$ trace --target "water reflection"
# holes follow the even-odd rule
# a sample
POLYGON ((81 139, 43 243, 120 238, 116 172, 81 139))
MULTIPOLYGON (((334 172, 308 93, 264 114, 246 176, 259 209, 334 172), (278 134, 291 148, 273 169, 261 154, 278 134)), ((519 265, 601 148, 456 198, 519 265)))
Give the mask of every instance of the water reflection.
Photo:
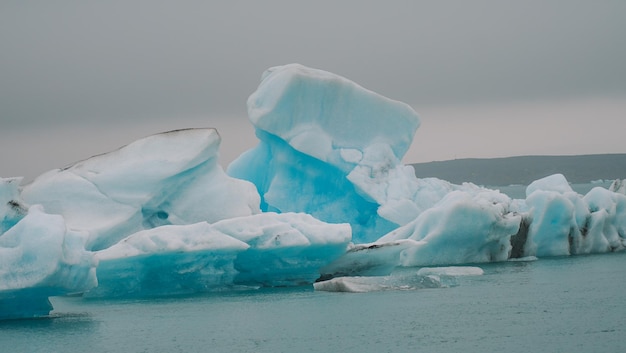
POLYGON ((20 319, 4 320, 0 321, 0 330, 4 331, 11 330, 21 331, 28 330, 35 331, 45 329, 58 329, 62 330, 69 329, 83 329, 87 325, 94 325, 95 322, 91 314, 87 313, 55 313, 44 317, 20 319))
POLYGON ((35 352, 34 347, 68 347, 63 351, 71 351, 77 347, 71 347, 73 341, 85 348, 91 345, 93 336, 98 330, 99 323, 90 313, 55 313, 46 317, 26 319, 5 320, 0 322, 0 345, 3 351, 6 346, 11 348, 6 351, 17 352, 35 352))

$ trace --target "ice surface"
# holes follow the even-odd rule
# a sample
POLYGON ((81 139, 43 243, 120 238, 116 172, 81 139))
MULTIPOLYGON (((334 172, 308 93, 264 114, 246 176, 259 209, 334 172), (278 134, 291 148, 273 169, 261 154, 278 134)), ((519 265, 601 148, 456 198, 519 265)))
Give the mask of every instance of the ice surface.
POLYGON ((85 234, 87 248, 91 250, 105 249, 127 236, 140 230, 168 224, 188 224, 203 221, 213 222, 223 219, 259 213, 259 197, 251 183, 228 177, 217 163, 217 155, 220 139, 216 129, 187 129, 154 135, 134 142, 113 152, 93 157, 63 169, 53 170, 40 176, 32 183, 24 187, 22 196, 26 203, 43 205, 46 212, 63 216, 69 228, 85 234))
POLYGON ((57 215, 46 214, 40 206, 28 207, 21 198, 19 191, 20 178, 0 178, 0 319, 46 316, 52 308, 48 300, 49 296, 66 294, 85 291, 96 285, 95 267, 96 263, 91 253, 86 251, 80 234, 68 229, 63 218, 57 215))
POLYGON ((484 271, 480 267, 460 266, 451 266, 449 267, 429 267, 421 268, 416 274, 424 276, 426 275, 449 276, 479 276, 484 274, 484 271))
POLYGON ((22 202, 18 188, 23 178, 0 178, 0 217, 0 235, 18 223, 27 213, 27 206, 22 202))
POLYGON ((100 262, 98 269, 99 286, 87 295, 96 297, 169 295, 229 289, 239 286, 291 286, 311 283, 319 277, 319 268, 326 265, 343 254, 351 238, 351 230, 348 224, 326 224, 306 214, 282 213, 265 213, 229 219, 210 224, 205 222, 188 225, 168 225, 138 232, 108 248, 97 252, 96 256, 100 262))
POLYGON ((528 238, 525 250, 525 256, 557 256, 570 255, 570 243, 575 241, 581 236, 575 233, 577 226, 575 216, 575 209, 573 203, 565 197, 562 193, 555 191, 536 190, 526 199, 526 203, 531 207, 531 215, 532 221, 528 233, 528 238))
POLYGON ((348 222, 354 228, 353 237, 356 242, 374 241, 382 235, 413 220, 418 214, 440 200, 450 189, 450 184, 433 179, 423 182, 416 178, 412 167, 402 165, 400 161, 410 144, 419 123, 418 115, 406 104, 385 98, 335 74, 298 65, 273 67, 264 73, 261 84, 248 100, 249 117, 256 129, 260 142, 256 148, 245 153, 228 167, 228 173, 232 176, 253 182, 260 192, 263 211, 305 212, 327 222, 348 222))
POLYGON ((526 192, 526 197, 529 197, 533 192, 538 190, 547 191, 551 191, 559 193, 564 193, 573 191, 566 179, 562 174, 554 174, 534 181, 527 187, 526 192))
POLYGON ((413 140, 413 136, 419 125, 419 121, 413 109, 406 104, 386 98, 361 87, 355 83, 335 74, 294 64, 270 68, 264 73, 260 87, 248 98, 248 108, 249 118, 256 128, 280 138, 296 150, 338 167, 346 172, 352 169, 366 148, 374 144, 388 146, 397 159, 402 158, 413 140), (352 157, 345 160, 342 155, 352 157))
POLYGON ((532 221, 528 230, 528 239, 525 246, 524 256, 536 256, 540 257, 595 253, 600 253, 624 249, 626 242, 626 228, 624 224, 626 217, 626 195, 616 193, 600 187, 593 188, 585 197, 573 192, 562 174, 535 181, 534 185, 545 185, 545 189, 538 189, 531 192, 525 201, 529 208, 528 216, 532 221), (553 182, 560 179, 558 183, 553 182))
POLYGON ((0 236, 0 319, 11 318, 34 317, 47 315, 52 308, 48 300, 49 296, 82 292, 96 286, 95 262, 92 253, 85 251, 83 239, 76 233, 66 228, 66 224, 61 216, 44 213, 41 206, 32 206, 18 222, 0 236))
POLYGON ((587 193, 583 199, 589 206, 590 215, 584 229, 586 241, 583 245, 584 247, 581 253, 602 252, 620 250, 626 248, 626 195, 619 193, 612 192, 600 187, 596 187, 587 193))
POLYGON ((41 175, 30 184, 20 187, 21 178, 0 179, 0 318, 45 316, 51 309, 47 296, 80 293, 94 297, 163 296, 246 287, 307 285, 319 290, 362 292, 375 290, 410 289, 448 285, 444 279, 479 273, 475 268, 432 267, 616 251, 626 248, 626 196, 622 180, 615 181, 609 190, 597 186, 583 196, 573 191, 563 174, 555 174, 533 182, 526 188, 526 198, 513 200, 500 192, 468 183, 457 185, 434 178, 416 178, 413 168, 400 163, 420 123, 417 114, 406 104, 385 98, 335 74, 295 64, 269 69, 248 101, 249 115, 260 141, 257 147, 246 152, 229 166, 227 175, 217 163, 220 137, 214 129, 179 130, 147 137, 114 151, 41 175), (414 267, 431 267, 415 273, 414 267))
POLYGON ((609 188, 609 190, 617 193, 626 194, 626 179, 615 179, 611 184, 609 188))
POLYGON ((380 276, 387 275, 400 265, 400 255, 408 248, 419 245, 420 243, 410 239, 402 239, 397 241, 391 241, 352 245, 348 249, 343 256, 324 267, 320 268, 321 274, 321 279, 327 279, 339 276, 380 276))
POLYGON ((338 277, 328 280, 317 282, 313 284, 315 291, 339 292, 362 293, 369 292, 395 290, 411 290, 431 288, 439 288, 443 286, 437 276, 422 275, 416 274, 409 275, 369 276, 338 277))
POLYGON ((457 284, 456 278, 462 276, 481 276, 484 272, 480 267, 457 266, 452 267, 442 267, 422 268, 415 272, 401 271, 384 276, 343 276, 315 282, 313 286, 316 291, 340 292, 362 293, 366 292, 396 290, 410 290, 456 286, 457 284))
POLYGON ((509 198, 495 191, 478 193, 473 195, 469 192, 457 190, 448 194, 436 205, 420 214, 414 221, 387 234, 368 247, 379 256, 362 256, 358 258, 349 252, 326 269, 328 276, 345 273, 352 270, 354 275, 356 269, 370 271, 378 263, 403 266, 426 266, 503 261, 509 258, 511 250, 511 237, 519 231, 521 216, 508 211, 509 198), (381 250, 390 248, 398 251, 381 250), (372 262, 371 258, 376 258, 376 262, 372 262))

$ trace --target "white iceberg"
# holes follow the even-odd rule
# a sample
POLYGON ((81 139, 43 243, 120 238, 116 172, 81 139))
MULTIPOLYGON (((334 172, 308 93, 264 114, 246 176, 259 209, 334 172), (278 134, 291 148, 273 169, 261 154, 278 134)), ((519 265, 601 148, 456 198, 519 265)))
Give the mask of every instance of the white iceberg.
POLYGON ((328 280, 316 282, 312 285, 316 291, 337 292, 362 293, 395 290, 412 290, 432 288, 439 288, 444 286, 437 276, 413 274, 405 275, 373 276, 356 276, 338 277, 328 280))
POLYGON ((484 274, 484 270, 480 267, 464 266, 449 266, 447 267, 429 267, 421 268, 417 273, 418 275, 427 276, 425 275, 448 276, 480 276, 484 274))
POLYGON ((358 248, 367 250, 370 254, 360 251, 349 250, 344 256, 323 269, 325 277, 349 274, 353 275, 386 274, 396 266, 410 267, 506 261, 511 256, 512 246, 511 237, 519 232, 522 216, 510 210, 510 199, 496 191, 485 191, 477 192, 473 187, 467 186, 467 191, 454 191, 449 193, 437 204, 423 212, 413 221, 385 235, 373 243, 360 245, 358 248))
POLYGON ((83 240, 80 235, 68 229, 62 217, 44 213, 40 206, 33 206, 17 223, 0 236, 0 319, 46 316, 52 308, 48 296, 80 293, 96 286, 97 282, 95 270, 97 262, 92 253, 85 250, 83 240))
POLYGON ((528 217, 530 223, 524 252, 524 256, 536 256, 540 257, 609 252, 623 249, 626 245, 626 195, 610 191, 601 187, 595 187, 584 196, 578 194, 572 191, 566 179, 562 175, 558 174, 533 182, 531 186, 544 185, 531 191, 527 190, 528 197, 525 201, 529 208, 528 217))
POLYGON ((415 273, 412 267, 443 266, 624 250, 626 246, 626 199, 622 181, 616 181, 610 190, 596 187, 584 196, 574 192, 563 175, 555 174, 529 184, 526 199, 513 200, 504 194, 468 183, 456 185, 436 178, 416 178, 413 168, 400 163, 419 125, 419 117, 408 105, 385 98, 337 75, 295 64, 269 69, 248 101, 249 115, 260 141, 257 147, 243 154, 228 167, 228 176, 217 163, 220 137, 214 129, 179 130, 147 137, 114 151, 42 175, 30 184, 20 187, 21 178, 0 179, 0 318, 46 315, 51 308, 47 296, 80 293, 95 297, 160 296, 247 287, 313 285, 317 290, 357 291, 437 287, 446 276, 478 273, 474 270, 433 269, 415 273), (398 276, 398 268, 414 273, 398 276))
POLYGON ((464 276, 479 276, 485 273, 480 267, 458 266, 452 267, 442 267, 422 268, 415 272, 402 271, 384 276, 342 276, 316 282, 312 285, 316 291, 360 293, 396 290, 411 290, 457 286, 456 278, 464 276))
POLYGON ((228 177, 217 163, 220 137, 215 129, 185 129, 154 135, 134 142, 115 151, 90 158, 66 168, 49 171, 24 187, 21 196, 28 204, 42 204, 46 212, 63 216, 69 228, 85 234, 87 248, 91 250, 105 249, 131 234, 141 230, 169 224, 188 224, 204 221, 213 222, 223 219, 259 213, 259 197, 253 185, 245 181, 228 177))

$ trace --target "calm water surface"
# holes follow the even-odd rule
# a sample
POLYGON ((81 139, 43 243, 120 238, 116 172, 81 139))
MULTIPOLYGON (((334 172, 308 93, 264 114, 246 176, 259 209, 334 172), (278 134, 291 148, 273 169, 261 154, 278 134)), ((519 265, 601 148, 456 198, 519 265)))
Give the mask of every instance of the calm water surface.
MULTIPOLYGON (((507 195, 512 198, 521 199, 525 199, 526 195, 525 193, 527 186, 525 185, 512 185, 508 186, 487 186, 491 189, 496 189, 507 195)), ((574 191, 582 195, 586 194, 592 189, 596 187, 602 187, 608 189, 612 183, 612 181, 600 181, 592 183, 570 184, 570 185, 574 191)))
POLYGON ((515 262, 481 265, 485 272, 483 276, 461 278, 456 287, 407 291, 391 291, 354 294, 315 292, 308 288, 213 294, 194 297, 144 300, 108 301, 74 298, 53 298, 55 309, 51 318, 0 322, 0 352, 354 352, 622 352, 626 344, 626 274, 626 253, 544 259, 532 262, 515 262))

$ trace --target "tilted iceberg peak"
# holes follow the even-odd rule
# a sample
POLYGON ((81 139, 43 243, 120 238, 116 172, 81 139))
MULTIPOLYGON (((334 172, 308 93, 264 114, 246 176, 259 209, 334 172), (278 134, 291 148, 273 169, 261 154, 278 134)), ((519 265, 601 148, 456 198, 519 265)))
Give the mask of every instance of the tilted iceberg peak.
POLYGON ((389 99, 366 89, 340 76, 324 71, 292 64, 268 69, 263 75, 261 84, 248 100, 248 113, 260 140, 258 147, 245 153, 228 167, 228 173, 232 176, 250 181, 255 184, 261 196, 263 211, 306 212, 326 222, 348 222, 353 226, 355 242, 372 241, 400 225, 408 223, 420 212, 431 206, 450 190, 450 186, 443 182, 430 181, 436 188, 425 187, 426 183, 416 179, 412 167, 403 165, 399 162, 407 150, 419 125, 419 118, 413 109, 406 104, 389 99))
POLYGON ((310 68, 297 64, 269 68, 263 75, 262 81, 258 88, 248 99, 248 113, 250 120, 257 129, 279 137, 296 150, 347 171, 360 161, 366 148, 375 144, 389 146, 396 159, 401 159, 409 148, 420 122, 414 110, 407 104, 389 99, 366 89, 347 79, 329 72, 310 68))

